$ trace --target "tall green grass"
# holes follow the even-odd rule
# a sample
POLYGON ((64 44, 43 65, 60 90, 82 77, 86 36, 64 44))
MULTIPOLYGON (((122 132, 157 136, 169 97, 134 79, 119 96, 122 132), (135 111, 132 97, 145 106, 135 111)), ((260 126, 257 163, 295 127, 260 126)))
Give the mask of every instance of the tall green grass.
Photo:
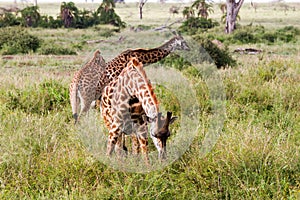
MULTIPOLYGON (((199 127, 197 136, 183 156, 165 168, 147 173, 137 173, 113 169, 99 160, 84 142, 78 132, 88 130, 105 137, 107 133, 99 116, 99 112, 94 110, 85 118, 86 126, 74 127, 68 97, 68 86, 75 71, 87 61, 92 50, 99 48, 99 44, 84 45, 78 56, 58 57, 30 55, 0 58, 0 195, 0 199, 300 199, 300 79, 300 58, 297 50, 299 42, 269 46, 253 43, 273 52, 265 52, 259 55, 233 55, 237 61, 237 67, 222 69, 217 72, 222 79, 226 94, 226 117, 221 135, 215 146, 205 157, 201 156, 203 138, 209 129, 209 125, 213 119, 208 88, 198 70, 190 66, 183 69, 174 67, 189 80, 196 95, 195 101, 199 103, 199 127)), ((133 40, 138 36, 129 31, 123 33, 127 38, 124 43, 114 46, 109 43, 101 44, 100 49, 107 60, 128 46, 139 47, 155 47, 171 36, 167 34, 155 34, 141 33, 143 40, 133 40)), ((80 42, 87 39, 98 38, 98 33, 93 28, 85 30, 56 30, 50 33, 42 30, 29 30, 38 34, 45 40, 57 37, 62 41, 73 41, 80 42)), ((180 99, 176 98, 168 88, 158 84, 156 91, 161 102, 166 109, 180 110, 180 99), (170 100, 175 104, 169 104, 170 100)), ((132 8, 124 6, 123 14, 129 13, 132 8)), ((115 40, 118 36, 114 36, 107 39, 115 40)), ((237 44, 228 47, 233 50, 237 44)), ((156 8, 146 7, 149 11, 156 8)), ((163 21, 158 17, 158 22, 163 21)))

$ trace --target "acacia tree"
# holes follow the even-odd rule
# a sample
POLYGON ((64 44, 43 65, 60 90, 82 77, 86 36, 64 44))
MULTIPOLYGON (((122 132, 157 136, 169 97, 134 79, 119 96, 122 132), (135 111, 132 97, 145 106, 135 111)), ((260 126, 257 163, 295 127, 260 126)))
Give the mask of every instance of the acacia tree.
POLYGON ((244 0, 226 0, 227 8, 226 24, 225 28, 225 32, 228 34, 232 33, 236 27, 236 21, 238 14, 239 11, 241 7, 244 2, 244 0))

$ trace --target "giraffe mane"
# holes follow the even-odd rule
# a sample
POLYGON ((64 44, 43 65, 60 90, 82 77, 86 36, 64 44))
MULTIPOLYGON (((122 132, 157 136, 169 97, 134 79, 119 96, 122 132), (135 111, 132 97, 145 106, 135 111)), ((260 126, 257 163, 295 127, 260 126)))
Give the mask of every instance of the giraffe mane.
POLYGON ((130 62, 132 62, 133 66, 139 74, 140 74, 144 81, 146 85, 148 90, 150 91, 150 95, 151 95, 153 102, 154 100, 155 105, 158 105, 159 103, 156 96, 154 92, 154 90, 151 83, 146 74, 145 70, 143 68, 143 64, 140 62, 139 62, 137 58, 133 57, 134 58, 130 58, 130 62))

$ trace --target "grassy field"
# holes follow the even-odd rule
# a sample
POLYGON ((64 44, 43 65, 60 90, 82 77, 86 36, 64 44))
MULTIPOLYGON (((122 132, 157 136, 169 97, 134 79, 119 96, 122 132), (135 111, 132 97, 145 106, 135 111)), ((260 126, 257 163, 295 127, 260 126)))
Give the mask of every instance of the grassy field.
MULTIPOLYGON (((0 61, 0 199, 300 199, 300 46, 299 35, 296 42, 287 43, 279 42, 271 45, 263 43, 249 44, 233 44, 228 46, 231 53, 237 48, 258 48, 263 50, 262 54, 252 55, 231 54, 237 61, 237 66, 213 71, 217 75, 217 79, 205 80, 205 67, 200 66, 201 73, 194 77, 194 68, 179 71, 163 67, 159 64, 147 67, 149 76, 157 85, 155 90, 164 109, 172 109, 180 118, 173 128, 174 135, 169 144, 169 152, 175 151, 177 136, 184 147, 186 140, 190 139, 191 144, 183 155, 170 164, 158 163, 154 162, 157 154, 151 143, 153 165, 147 173, 138 173, 133 170, 128 170, 131 166, 126 163, 114 163, 97 151, 106 145, 100 140, 106 137, 107 131, 103 126, 99 112, 93 109, 79 127, 74 127, 68 98, 68 86, 76 70, 80 69, 91 56, 93 51, 99 48, 107 62, 126 48, 156 47, 173 36, 167 31, 156 32, 151 29, 179 20, 181 15, 172 16, 167 12, 172 4, 146 4, 144 8, 144 20, 138 19, 138 7, 133 4, 117 5, 116 11, 127 24, 127 29, 109 36, 110 26, 99 26, 81 30, 51 29, 28 29, 30 33, 35 34, 47 44, 76 49, 77 55, 56 56, 33 53, 26 55, 1 56, 0 61), (211 127, 220 122, 222 130, 219 137, 211 141, 217 143, 204 155, 204 140, 211 127), (222 88, 226 98, 219 104, 214 104, 211 96, 214 85, 222 88), (221 114, 224 118, 215 115, 213 105, 224 105, 226 109, 221 114), (147 30, 136 32, 129 29, 143 24, 147 30), (100 39, 107 42, 87 44, 86 41, 100 39), (190 106, 196 106, 196 113, 189 112, 190 106), (121 36, 126 39, 122 42, 117 42, 121 36), (178 130, 183 127, 183 131, 178 130)), ((269 30, 274 30, 288 25, 300 28, 300 4, 288 4, 289 9, 286 13, 280 4, 259 4, 257 12, 246 3, 241 10, 239 23, 243 25, 262 25, 269 30)), ((40 4, 40 10, 50 15, 58 15, 59 4, 40 4)), ((215 11, 211 16, 220 22, 221 12, 215 4, 215 11)), ((95 9, 98 4, 78 4, 83 8, 95 9)), ((143 163, 133 163, 137 169, 144 168, 143 163)), ((192 46, 194 40, 186 37, 192 46)), ((192 55, 189 61, 198 60, 192 55)), ((223 29, 222 25, 215 32, 223 29)), ((170 161, 174 154, 170 153, 170 161)), ((172 27, 178 27, 179 23, 172 27)))

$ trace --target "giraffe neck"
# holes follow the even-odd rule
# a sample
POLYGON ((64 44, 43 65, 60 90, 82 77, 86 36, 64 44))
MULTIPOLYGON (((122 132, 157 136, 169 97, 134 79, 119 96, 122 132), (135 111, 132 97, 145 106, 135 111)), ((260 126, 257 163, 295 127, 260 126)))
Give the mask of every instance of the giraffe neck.
POLYGON ((156 48, 150 49, 137 49, 125 51, 129 53, 130 57, 135 57, 141 62, 145 65, 146 64, 151 64, 157 62, 161 60, 167 56, 172 52, 175 50, 176 42, 176 37, 175 37, 170 40, 162 45, 156 48))
POLYGON ((126 66, 126 64, 130 59, 131 58, 136 57, 143 65, 155 63, 161 60, 167 56, 176 49, 177 41, 178 39, 179 38, 175 37, 170 40, 162 45, 156 48, 148 49, 130 49, 123 52, 118 56, 113 59, 109 62, 108 62, 106 66, 107 76, 108 82, 110 82, 117 78, 122 71, 126 66))
POLYGON ((142 104, 142 106, 147 116, 152 119, 156 117, 159 110, 158 105, 158 101, 152 87, 147 78, 145 72, 140 65, 135 67, 129 65, 126 69, 126 75, 125 75, 120 79, 123 79, 121 84, 124 91, 125 89, 128 93, 128 100, 134 96, 137 97, 142 104))

